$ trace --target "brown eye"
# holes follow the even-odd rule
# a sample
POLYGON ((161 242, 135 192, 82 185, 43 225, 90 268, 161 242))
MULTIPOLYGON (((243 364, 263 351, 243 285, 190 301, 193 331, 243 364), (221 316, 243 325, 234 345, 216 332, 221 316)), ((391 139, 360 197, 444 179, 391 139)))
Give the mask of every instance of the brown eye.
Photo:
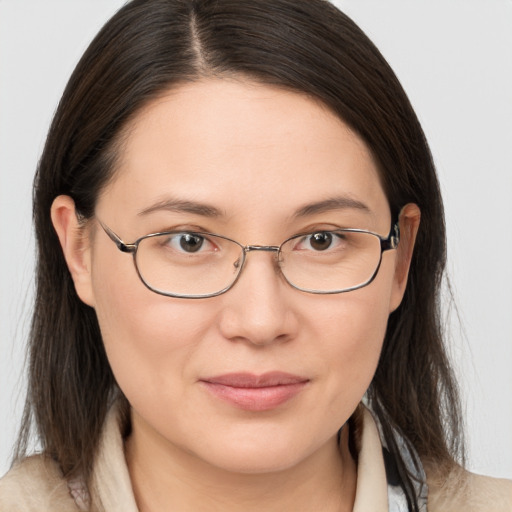
POLYGON ((318 251, 322 251, 327 249, 332 246, 333 236, 331 233, 325 232, 318 232, 320 233, 315 233, 311 235, 309 241, 311 248, 318 251))
POLYGON ((192 253, 199 251, 203 245, 204 241, 204 238, 195 234, 187 233, 180 236, 179 243, 180 246, 185 252, 192 253))

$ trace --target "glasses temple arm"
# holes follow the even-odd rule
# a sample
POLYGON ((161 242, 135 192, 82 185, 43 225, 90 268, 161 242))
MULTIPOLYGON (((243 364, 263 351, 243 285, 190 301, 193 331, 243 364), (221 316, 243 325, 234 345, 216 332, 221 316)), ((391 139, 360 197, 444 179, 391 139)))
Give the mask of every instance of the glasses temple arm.
POLYGON ((134 253, 136 250, 136 244, 127 244, 123 242, 121 238, 107 226, 97 219, 100 225, 110 239, 115 243, 117 247, 121 252, 130 253, 134 253))
POLYGON ((400 240, 400 235, 399 220, 397 220, 392 226, 389 236, 385 239, 381 239, 381 250, 384 251, 395 249, 397 248, 400 240))

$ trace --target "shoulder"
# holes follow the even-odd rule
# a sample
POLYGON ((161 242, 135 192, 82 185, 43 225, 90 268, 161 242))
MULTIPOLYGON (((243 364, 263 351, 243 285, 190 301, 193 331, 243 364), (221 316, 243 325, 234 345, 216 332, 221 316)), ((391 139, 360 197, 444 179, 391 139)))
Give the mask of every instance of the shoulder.
POLYGON ((429 488, 428 508, 429 512, 512 512, 512 480, 488 477, 471 473, 457 466, 442 478, 439 471, 427 471, 427 481, 429 488))
POLYGON ((56 463, 47 457, 36 455, 25 459, 14 466, 0 481, 0 512, 70 512, 77 509, 75 503, 70 494, 66 480, 62 478, 61 473, 56 463))

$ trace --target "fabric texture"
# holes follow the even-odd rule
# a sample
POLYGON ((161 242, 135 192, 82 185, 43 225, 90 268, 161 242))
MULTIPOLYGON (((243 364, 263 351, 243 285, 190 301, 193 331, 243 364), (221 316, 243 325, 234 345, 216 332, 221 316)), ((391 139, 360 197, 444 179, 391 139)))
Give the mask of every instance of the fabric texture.
MULTIPOLYGON (((408 446, 405 440, 398 431, 393 430, 393 434, 402 458, 408 472, 412 477, 414 489, 420 512, 427 512, 428 487, 426 475, 423 466, 417 453, 412 448, 408 446)), ((389 512, 408 512, 409 509, 403 484, 398 471, 395 460, 388 448, 378 419, 374 418, 378 427, 381 440, 388 487, 388 498, 389 512)))
MULTIPOLYGON (((102 436, 89 491, 80 479, 66 481, 54 461, 40 455, 29 457, 17 465, 0 480, 0 512, 138 512, 125 459, 120 410, 115 406, 109 413, 102 436)), ((362 416, 361 445, 358 455, 357 484, 354 512, 407 512, 405 496, 388 450, 380 439, 379 426, 368 409, 364 407, 362 416)), ((450 478, 437 478, 435 468, 426 470, 428 485, 428 512, 512 512, 512 482, 473 475, 461 469, 455 470, 450 478)), ((416 489, 422 512, 427 512, 427 487, 425 483, 425 473, 416 455, 410 451, 397 433, 396 438, 410 471, 417 476, 418 482, 416 489)))

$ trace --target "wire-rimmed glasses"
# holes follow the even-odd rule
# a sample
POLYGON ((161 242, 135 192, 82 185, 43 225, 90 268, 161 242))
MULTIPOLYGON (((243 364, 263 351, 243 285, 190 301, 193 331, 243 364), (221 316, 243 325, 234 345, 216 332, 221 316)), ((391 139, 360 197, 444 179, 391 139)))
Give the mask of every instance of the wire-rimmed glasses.
POLYGON ((103 229, 120 251, 132 254, 136 270, 143 284, 152 291, 165 296, 181 298, 204 298, 217 296, 226 292, 236 283, 243 269, 248 253, 252 251, 275 252, 277 263, 284 278, 291 286, 304 292, 316 294, 331 294, 342 293, 358 289, 370 284, 378 273, 384 251, 396 249, 400 236, 398 222, 393 223, 389 235, 385 238, 374 232, 358 229, 345 229, 323 230, 297 234, 287 239, 279 246, 244 245, 223 235, 205 232, 182 230, 152 233, 141 237, 132 243, 126 243, 106 225, 99 221, 103 229))

